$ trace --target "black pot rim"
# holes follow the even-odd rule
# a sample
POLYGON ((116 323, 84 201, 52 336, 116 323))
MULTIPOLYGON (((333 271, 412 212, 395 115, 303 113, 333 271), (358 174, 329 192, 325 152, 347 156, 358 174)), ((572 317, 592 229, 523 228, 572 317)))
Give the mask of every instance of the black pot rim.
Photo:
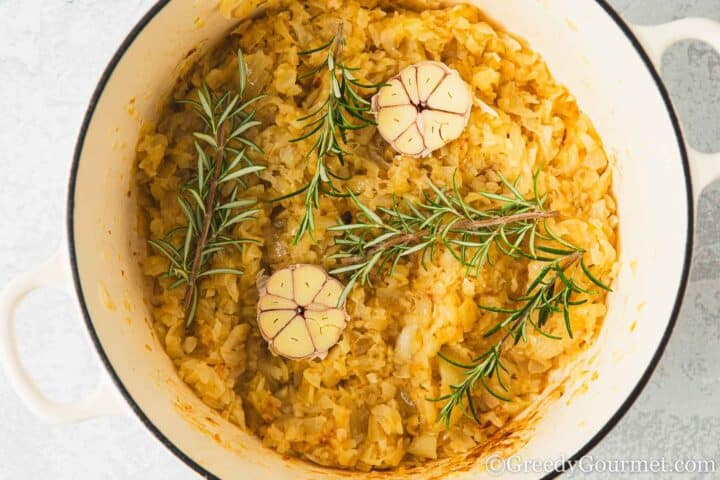
MULTIPOLYGON (((75 147, 70 174, 67 202, 67 230, 69 255, 74 285, 85 323, 95 348, 113 382, 144 426, 167 448, 187 465, 204 478, 222 480, 177 447, 146 415, 130 394, 112 365, 93 326, 80 281, 74 232, 74 201, 79 163, 88 129, 99 100, 103 93, 106 85, 123 56, 143 30, 171 0, 158 0, 133 28, 118 48, 105 69, 94 91, 85 114, 75 147)), ((624 20, 605 0, 595 0, 626 36, 642 60, 653 79, 663 100, 674 129, 684 169, 687 200, 687 210, 688 220, 682 277, 666 329, 653 357, 633 390, 611 418, 588 442, 554 471, 544 476, 543 480, 555 478, 567 470, 592 449, 614 428, 636 400, 650 379, 665 349, 676 323, 689 278, 694 232, 694 206, 689 163, 686 146, 679 121, 666 88, 663 83, 658 72, 637 38, 624 20)))

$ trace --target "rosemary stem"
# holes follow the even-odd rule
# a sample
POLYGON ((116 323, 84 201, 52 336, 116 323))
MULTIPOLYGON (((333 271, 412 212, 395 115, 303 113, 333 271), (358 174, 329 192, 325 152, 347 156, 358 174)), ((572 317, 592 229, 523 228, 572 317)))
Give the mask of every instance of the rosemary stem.
POLYGON ((341 57, 342 49, 345 41, 344 34, 344 25, 341 20, 338 24, 337 32, 335 38, 335 42, 333 46, 333 55, 335 61, 339 61, 341 57))
POLYGON ((197 276, 201 265, 204 248, 208 238, 211 222, 213 217, 219 178, 222 171, 222 167, 225 157, 225 147, 226 127, 227 123, 223 122, 219 129, 217 136, 217 143, 218 147, 215 153, 213 173, 210 183, 205 207, 206 211, 200 235, 197 241, 194 257, 188 281, 188 287, 185 293, 183 304, 186 314, 185 323, 187 324, 192 298, 195 293, 197 276))
POLYGON ((472 221, 465 221, 457 222, 453 227, 453 229, 471 230, 478 230, 482 228, 505 225, 511 223, 539 219, 544 219, 556 217, 559 215, 559 211, 531 211, 501 217, 472 221))
MULTIPOLYGON (((500 217, 478 220, 465 220, 454 223, 452 230, 462 230, 475 231, 485 228, 505 225, 517 222, 532 220, 538 220, 556 217, 560 214, 556 211, 529 211, 500 217)), ((365 257, 370 257, 379 251, 399 245, 410 245, 420 240, 431 233, 427 228, 416 232, 398 236, 390 239, 375 246, 365 252, 365 257)), ((364 257, 355 256, 344 259, 342 263, 348 264, 356 262, 364 257)))
MULTIPOLYGON (((584 256, 585 250, 580 250, 568 255, 563 261, 563 263, 561 267, 563 271, 567 270, 570 267, 577 263, 584 256)), ((560 275, 556 275, 556 281, 560 275)))

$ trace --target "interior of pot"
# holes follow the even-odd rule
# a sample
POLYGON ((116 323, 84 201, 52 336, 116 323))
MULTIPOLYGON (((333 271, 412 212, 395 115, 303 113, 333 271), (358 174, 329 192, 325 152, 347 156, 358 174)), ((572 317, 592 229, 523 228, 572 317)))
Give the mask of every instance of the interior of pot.
MULTIPOLYGON (((615 165, 615 185, 621 221, 621 267, 600 339, 578 362, 560 399, 550 401, 535 425, 527 445, 519 452, 527 459, 568 459, 600 432, 636 388, 661 343, 673 310, 684 269, 688 219, 686 175, 671 118, 654 80, 630 41, 599 3, 568 0, 480 0, 475 2, 500 24, 526 40, 543 55, 554 75, 577 96, 581 107, 593 120, 615 165)), ((173 83, 179 66, 191 50, 211 46, 233 27, 210 2, 170 1, 158 7, 155 16, 135 31, 112 66, 88 123, 71 194, 72 234, 83 299, 99 346, 126 395, 147 424, 196 467, 223 478, 264 478, 284 479, 344 477, 348 476, 299 461, 283 459, 206 407, 181 381, 151 329, 150 314, 143 300, 143 284, 138 259, 146 249, 137 238, 135 201, 132 190, 134 148, 142 121, 156 119, 161 102, 173 83)), ((475 479, 483 468, 475 453, 466 459, 441 463, 417 473, 396 473, 400 477, 416 475, 424 478, 451 471, 463 478, 471 468, 475 479)))

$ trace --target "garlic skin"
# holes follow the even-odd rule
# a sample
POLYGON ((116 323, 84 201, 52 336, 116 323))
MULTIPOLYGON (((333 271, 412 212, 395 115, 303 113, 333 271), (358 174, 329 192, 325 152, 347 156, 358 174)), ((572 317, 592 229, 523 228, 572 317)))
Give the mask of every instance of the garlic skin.
POLYGON ((374 113, 379 133, 398 153, 413 157, 425 157, 459 137, 466 127, 472 107, 472 98, 470 90, 457 71, 440 62, 424 61, 405 68, 397 75, 389 80, 372 99, 372 109, 374 113))
POLYGON ((316 265, 297 264, 277 271, 269 277, 262 275, 257 280, 259 295, 257 310, 257 322, 260 331, 273 353, 290 359, 325 358, 329 349, 337 343, 348 321, 348 316, 343 305, 340 309, 337 305, 344 287, 339 281, 333 278, 322 268, 316 265))

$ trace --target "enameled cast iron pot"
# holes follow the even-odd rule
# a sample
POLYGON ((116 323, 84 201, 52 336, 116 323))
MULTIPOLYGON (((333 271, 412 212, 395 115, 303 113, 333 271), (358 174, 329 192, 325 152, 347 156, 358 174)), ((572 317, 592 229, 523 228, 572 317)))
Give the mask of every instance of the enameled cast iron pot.
MULTIPOLYGON (((296 461, 286 461, 203 405, 179 379, 168 357, 151 334, 134 247, 137 243, 134 199, 128 197, 141 118, 156 118, 158 102, 174 83, 178 65, 190 50, 201 45, 204 50, 223 37, 232 25, 220 15, 213 1, 160 0, 128 35, 100 79, 82 126, 72 164, 67 207, 67 246, 47 263, 13 281, 0 297, 0 357, 17 393, 32 411, 48 421, 69 422, 130 409, 155 436, 196 472, 210 478, 324 479, 349 476, 296 461), (14 310, 19 301, 31 290, 45 286, 66 286, 75 293, 91 339, 112 381, 101 384, 88 399, 73 405, 56 404, 43 397, 20 363, 14 339, 14 310), (137 115, 127 115, 132 98, 137 115), (205 23, 198 29, 197 17, 205 23)), ((587 383, 583 394, 569 384, 563 399, 550 403, 520 455, 528 459, 569 460, 579 458, 599 442, 626 412, 651 375, 672 331, 687 282, 693 234, 693 210, 699 191, 720 174, 720 156, 695 153, 685 145, 678 120, 656 69, 663 52, 673 41, 688 38, 701 39, 720 49, 720 26, 706 19, 687 19, 656 27, 630 27, 602 0, 476 0, 481 9, 512 32, 526 38, 534 49, 543 55, 555 77, 568 86, 596 126, 615 165, 614 188, 618 198, 621 238, 621 270, 609 302, 609 312, 598 341, 579 362, 598 373, 597 380, 587 383)), ((480 478, 486 474, 481 459, 458 472, 452 463, 422 470, 416 477, 480 478)))

